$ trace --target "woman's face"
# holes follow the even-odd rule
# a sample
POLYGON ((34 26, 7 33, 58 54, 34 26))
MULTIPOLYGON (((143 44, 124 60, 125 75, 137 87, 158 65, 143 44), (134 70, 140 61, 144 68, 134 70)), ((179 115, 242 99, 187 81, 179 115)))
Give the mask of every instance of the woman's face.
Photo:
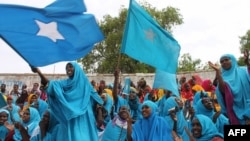
POLYGON ((0 125, 3 125, 5 121, 6 122, 8 119, 8 114, 5 112, 1 112, 0 115, 0 125))
POLYGON ((37 102, 37 96, 35 95, 34 94, 31 98, 31 103, 37 102))
POLYGON ((70 63, 69 62, 66 66, 66 73, 68 76, 69 77, 73 77, 74 75, 74 68, 72 64, 70 63))
POLYGON ((196 138, 200 138, 202 134, 202 128, 200 123, 198 119, 196 118, 194 118, 192 122, 192 130, 191 130, 194 137, 196 138))
POLYGON ((49 124, 50 117, 50 113, 47 111, 46 111, 43 116, 42 120, 44 124, 49 124))
POLYGON ((120 118, 124 120, 128 118, 129 116, 129 112, 127 107, 125 106, 121 106, 119 110, 119 113, 118 114, 120 118))
POLYGON ((23 112, 22 119, 24 123, 25 123, 29 122, 30 118, 30 113, 29 109, 27 109, 23 112))
POLYGON ((230 69, 232 64, 231 63, 231 59, 227 57, 225 57, 221 59, 220 62, 222 68, 226 70, 229 70, 230 69))
POLYGON ((179 107, 182 108, 184 105, 183 101, 181 99, 177 98, 175 98, 175 100, 179 107))
POLYGON ((146 105, 145 104, 142 108, 142 115, 144 118, 148 118, 151 114, 151 112, 152 112, 150 107, 146 105))
POLYGON ((210 97, 204 97, 203 99, 202 97, 202 102, 205 108, 209 110, 213 110, 214 109, 212 101, 210 97))

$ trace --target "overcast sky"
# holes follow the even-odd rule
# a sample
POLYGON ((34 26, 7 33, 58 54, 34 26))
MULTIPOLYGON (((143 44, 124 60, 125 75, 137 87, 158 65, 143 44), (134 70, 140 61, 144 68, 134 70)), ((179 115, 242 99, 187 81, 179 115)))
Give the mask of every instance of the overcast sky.
MULTIPOLYGON (((190 53, 193 59, 201 59, 204 64, 208 61, 218 62, 219 57, 223 54, 228 53, 234 54, 237 58, 241 56, 239 49, 240 46, 239 41, 239 36, 245 35, 250 28, 250 4, 249 0, 145 0, 153 6, 160 9, 170 6, 180 9, 180 12, 184 19, 184 24, 177 26, 173 29, 173 34, 175 38, 181 46, 181 55, 185 53, 190 53)), ((27 63, 21 58, 7 45, 0 39, 0 62, 1 64, 0 73, 31 73, 30 69, 27 63)), ((117 16, 122 5, 127 8, 128 6, 129 0, 85 0, 88 12, 94 14, 98 20, 101 20, 104 15, 109 14, 113 16, 117 16)), ((0 0, 0 3, 7 3, 3 1, 8 1, 8 3, 15 3, 37 7, 42 7, 52 1, 49 0, 0 0)), ((66 62, 62 62, 43 67, 41 67, 41 70, 46 73, 65 73, 65 66, 66 62)), ((137 0, 138 2, 144 0, 137 0)))

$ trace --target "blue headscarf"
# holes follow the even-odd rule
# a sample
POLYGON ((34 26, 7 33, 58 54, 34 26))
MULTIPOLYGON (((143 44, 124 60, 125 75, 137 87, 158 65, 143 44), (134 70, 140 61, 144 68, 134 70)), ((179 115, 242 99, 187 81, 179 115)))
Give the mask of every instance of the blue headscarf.
POLYGON ((13 109, 9 111, 13 121, 10 123, 16 122, 20 122, 21 120, 19 113, 20 107, 14 104, 11 104, 12 108, 13 109))
POLYGON ((200 95, 203 94, 203 96, 208 97, 208 93, 204 91, 199 91, 195 93, 193 100, 193 105, 192 105, 195 111, 196 111, 197 102, 201 99, 202 96, 200 95))
MULTIPOLYGON (((28 107, 30 108, 26 109, 30 111, 30 120, 27 122, 23 122, 21 123, 24 128, 28 129, 28 135, 31 136, 33 135, 33 131, 39 126, 40 119, 40 115, 38 111, 36 111, 38 110, 32 107, 28 107)), ((15 128, 15 133, 13 137, 14 140, 22 140, 22 138, 21 134, 19 130, 15 128)))
POLYGON ((223 138, 223 135, 221 133, 220 134, 210 118, 204 115, 198 114, 192 119, 195 120, 193 119, 198 119, 201 125, 202 131, 201 129, 202 134, 201 132, 201 136, 200 138, 196 138, 195 137, 196 141, 210 141, 215 137, 217 137, 215 136, 223 138))
POLYGON ((102 138, 102 141, 125 141, 127 136, 127 122, 126 120, 122 120, 119 116, 120 115, 116 115, 113 120, 109 121, 106 127, 105 128, 102 138), (120 124, 119 126, 117 123, 118 121, 120 124))
POLYGON ((90 97, 91 97, 96 101, 101 104, 103 103, 102 99, 100 98, 98 94, 89 81, 89 80, 79 65, 75 62, 70 62, 70 64, 72 64, 74 68, 74 76, 65 80, 58 81, 58 80, 53 81, 51 80, 47 89, 48 96, 48 100, 51 110, 55 113, 57 113, 56 116, 58 120, 62 123, 83 114, 87 111, 87 108, 91 101, 90 97))
POLYGON ((166 113, 164 117, 166 121, 169 125, 169 126, 173 128, 174 124, 174 122, 170 115, 168 111, 172 108, 179 107, 178 110, 178 112, 176 112, 177 122, 177 131, 176 131, 179 137, 181 137, 184 141, 188 141, 189 139, 189 138, 185 130, 184 131, 184 127, 188 127, 188 124, 184 116, 183 111, 179 106, 175 99, 179 97, 173 96, 171 96, 166 100, 164 105, 166 105, 164 109, 164 110, 166 113))
POLYGON ((105 93, 104 92, 106 99, 106 103, 103 105, 105 109, 108 113, 109 115, 110 113, 113 105, 113 101, 112 98, 109 94, 105 93))
MULTIPOLYGON (((247 67, 238 67, 236 58, 233 55, 229 54, 224 54, 220 59, 220 60, 226 57, 230 59, 231 61, 231 68, 228 70, 223 69, 221 70, 223 79, 227 86, 230 88, 231 94, 233 97, 233 109, 235 113, 235 114, 242 125, 244 123, 243 116, 244 113, 246 108, 250 106, 250 93, 249 95, 250 89, 250 79, 247 67)), ((225 114, 227 114, 227 109, 226 111, 225 103, 222 96, 217 86, 216 93, 217 99, 221 107, 221 111, 225 114)), ((225 97, 226 96, 230 94, 225 93, 225 97)))
POLYGON ((144 104, 143 102, 142 107, 147 106, 151 109, 151 113, 149 117, 148 118, 144 118, 139 120, 135 123, 134 123, 132 131, 132 137, 133 141, 149 141, 147 140, 154 141, 172 141, 173 139, 172 140, 171 130, 166 121, 161 117, 157 116, 156 112, 157 110, 157 106, 154 102, 150 101, 144 101, 144 104))
MULTIPOLYGON (((209 117, 212 121, 215 114, 214 110, 213 109, 211 110, 207 109, 202 102, 202 99, 200 99, 197 104, 196 110, 196 114, 202 114, 208 117, 209 117)), ((227 117, 226 117, 222 114, 221 114, 217 117, 216 122, 217 123, 213 123, 217 126, 216 127, 220 133, 224 134, 224 125, 229 125, 229 121, 227 117)))
MULTIPOLYGON (((40 115, 41 118, 45 112, 48 108, 48 104, 43 100, 42 101, 39 97, 37 101, 38 103, 38 108, 37 109, 40 115)), ((34 102, 30 105, 33 105, 34 107, 35 102, 34 102)))
MULTIPOLYGON (((3 140, 4 141, 9 132, 9 130, 3 125, 5 124, 1 125, 0 126, 0 140, 3 140)), ((8 111, 4 109, 0 109, 0 113, 4 113, 3 112, 7 114, 8 118, 7 120, 9 122, 7 123, 11 123, 10 115, 9 111, 8 111)))

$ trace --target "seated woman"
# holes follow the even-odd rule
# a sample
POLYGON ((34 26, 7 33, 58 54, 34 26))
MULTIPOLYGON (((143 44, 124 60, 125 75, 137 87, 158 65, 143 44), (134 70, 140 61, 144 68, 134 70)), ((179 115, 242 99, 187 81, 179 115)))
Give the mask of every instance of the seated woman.
POLYGON ((186 126, 186 128, 188 127, 188 123, 185 118, 183 112, 182 107, 183 109, 183 103, 180 98, 173 96, 172 96, 166 100, 164 104, 166 105, 164 109, 165 112, 166 110, 166 116, 165 114, 164 118, 174 132, 176 133, 177 137, 181 138, 184 141, 189 141, 189 139, 188 135, 185 130, 183 130, 186 126))
POLYGON ((10 134, 11 134, 14 129, 14 128, 11 123, 10 115, 9 111, 8 111, 4 109, 0 109, 0 141, 5 141, 10 134))
POLYGON ((224 134, 224 125, 229 125, 229 121, 227 117, 226 117, 222 114, 219 112, 215 112, 214 110, 214 106, 212 102, 212 99, 209 97, 204 97, 200 99, 197 103, 196 110, 196 114, 202 114, 210 118, 216 126, 218 130, 221 134, 224 134))
POLYGON ((39 125, 40 117, 39 113, 38 112, 35 108, 31 107, 30 107, 23 111, 22 120, 21 122, 16 122, 15 125, 15 133, 13 137, 14 141, 34 141, 32 140, 31 140, 33 136, 35 136, 39 133, 35 132, 36 127, 39 125))
POLYGON ((10 112, 10 116, 11 120, 13 123, 16 122, 20 122, 21 120, 20 114, 21 110, 20 107, 13 103, 13 99, 12 96, 8 96, 7 98, 7 102, 8 106, 6 109, 10 112))
POLYGON ((192 123, 192 135, 196 141, 224 141, 223 135, 221 133, 220 134, 210 118, 204 115, 198 114, 193 118, 192 123))
POLYGON ((101 141, 125 141, 127 137, 127 120, 129 117, 129 110, 127 106, 121 106, 117 115, 115 116, 113 120, 108 123, 104 131, 101 141))
POLYGON ((143 118, 136 121, 132 127, 132 122, 128 122, 128 136, 127 134, 128 141, 172 141, 173 139, 171 133, 172 133, 171 129, 166 121, 161 117, 160 117, 156 114, 157 106, 154 102, 150 101, 144 101, 144 102, 142 105, 142 114, 143 118))
POLYGON ((64 133, 66 131, 64 127, 60 124, 54 115, 51 110, 46 110, 44 113, 42 118, 35 130, 37 130, 34 132, 38 133, 37 135, 32 137, 30 140, 35 141, 60 141, 65 140, 66 136, 67 137, 64 133))

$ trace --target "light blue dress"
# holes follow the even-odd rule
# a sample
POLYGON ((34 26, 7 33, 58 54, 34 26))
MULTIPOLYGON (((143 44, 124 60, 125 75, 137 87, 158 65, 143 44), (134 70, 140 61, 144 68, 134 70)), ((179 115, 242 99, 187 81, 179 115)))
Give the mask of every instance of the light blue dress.
POLYGON ((74 68, 74 76, 70 78, 63 80, 58 80, 50 81, 46 90, 48 95, 48 99, 49 107, 54 114, 55 112, 55 116, 59 123, 66 127, 66 131, 64 133, 68 137, 64 140, 71 141, 76 141, 80 139, 83 139, 87 141, 98 141, 98 137, 95 118, 93 111, 93 102, 95 101, 100 104, 104 103, 96 91, 92 86, 89 81, 82 69, 76 62, 71 62, 74 68))

